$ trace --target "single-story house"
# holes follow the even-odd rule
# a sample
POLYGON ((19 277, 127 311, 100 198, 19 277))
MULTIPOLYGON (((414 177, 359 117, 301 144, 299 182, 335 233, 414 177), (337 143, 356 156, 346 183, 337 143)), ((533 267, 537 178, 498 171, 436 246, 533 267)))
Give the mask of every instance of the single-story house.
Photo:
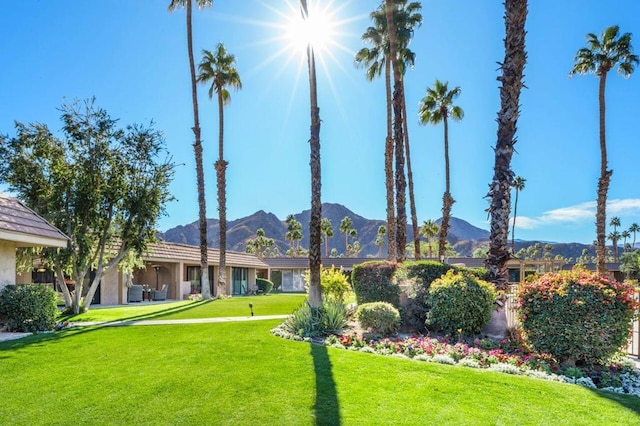
POLYGON ((63 233, 17 199, 0 194, 0 289, 7 285, 16 283, 16 249, 24 247, 66 247, 69 238, 63 233))

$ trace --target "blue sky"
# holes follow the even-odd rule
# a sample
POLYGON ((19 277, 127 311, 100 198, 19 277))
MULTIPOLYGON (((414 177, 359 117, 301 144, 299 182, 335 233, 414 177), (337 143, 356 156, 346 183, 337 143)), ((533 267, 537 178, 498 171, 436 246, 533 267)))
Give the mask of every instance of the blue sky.
MULTIPOLYGON (((98 103, 124 124, 153 120, 166 139, 168 148, 178 166, 171 190, 177 199, 168 206, 168 216, 159 221, 161 230, 197 220, 197 203, 192 138, 192 115, 186 41, 184 10, 167 13, 168 0, 50 1, 23 0, 6 4, 0 17, 0 50, 4 59, 0 72, 0 133, 14 135, 13 122, 45 122, 55 131, 61 127, 57 109, 65 99, 96 97, 98 103)), ((527 180, 518 205, 517 238, 589 243, 595 239, 595 195, 599 169, 597 79, 593 76, 568 77, 576 50, 584 46, 586 32, 598 33, 613 23, 634 34, 635 51, 640 52, 640 4, 635 0, 531 0, 527 24, 528 59, 513 169, 527 180)), ((225 152, 228 162, 228 219, 240 218, 261 209, 281 217, 310 208, 308 80, 301 53, 285 37, 288 20, 299 13, 294 0, 216 0, 212 9, 194 12, 194 48, 198 62, 203 48, 211 50, 221 41, 236 58, 243 85, 225 109, 225 152)), ((405 77, 412 156, 419 222, 440 217, 444 170, 442 126, 419 127, 417 120, 418 103, 437 77, 463 89, 457 103, 466 111, 464 121, 450 124, 453 215, 488 230, 485 197, 492 174, 497 125, 495 119, 499 107, 497 62, 503 60, 503 2, 486 0, 434 1, 422 1, 424 21, 411 46, 416 53, 416 66, 405 77)), ((370 22, 367 14, 378 6, 379 0, 319 1, 333 15, 335 44, 318 55, 318 78, 322 155, 322 200, 346 205, 357 214, 374 219, 385 218, 383 155, 385 112, 383 81, 366 82, 363 70, 354 66, 353 54, 363 46, 360 37, 370 22)), ((614 170, 609 195, 608 217, 619 215, 624 229, 640 219, 639 169, 640 72, 626 80, 612 71, 607 82, 607 131, 610 167, 614 170)), ((208 217, 217 218, 214 163, 217 152, 217 105, 207 98, 207 88, 201 87, 199 95, 204 148, 208 217)))

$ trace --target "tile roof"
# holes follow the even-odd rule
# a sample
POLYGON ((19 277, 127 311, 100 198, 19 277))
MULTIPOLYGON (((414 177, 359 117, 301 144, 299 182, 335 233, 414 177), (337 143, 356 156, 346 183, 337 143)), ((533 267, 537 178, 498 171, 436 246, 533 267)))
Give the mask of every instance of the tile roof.
MULTIPOLYGON (((309 269, 309 262, 308 257, 277 257, 275 258, 265 258, 264 262, 274 269, 309 269)), ((336 268, 342 268, 345 270, 352 270, 354 266, 360 264, 371 261, 378 261, 386 259, 370 258, 322 258, 322 265, 326 267, 334 266, 336 268)))
POLYGON ((2 239, 7 239, 21 243, 26 243, 29 245, 58 246, 65 247, 69 238, 63 233, 17 199, 0 194, 0 231, 3 235, 2 239))
MULTIPOLYGON (((200 260, 200 247, 197 246, 161 241, 160 242, 149 244, 148 249, 148 253, 145 257, 150 259, 184 261, 194 262, 199 264, 200 260)), ((267 269, 269 266, 255 255, 245 253, 230 251, 226 251, 226 265, 231 266, 254 267, 260 269, 267 269)), ((219 249, 208 248, 208 259, 210 264, 217 265, 219 260, 219 249)))

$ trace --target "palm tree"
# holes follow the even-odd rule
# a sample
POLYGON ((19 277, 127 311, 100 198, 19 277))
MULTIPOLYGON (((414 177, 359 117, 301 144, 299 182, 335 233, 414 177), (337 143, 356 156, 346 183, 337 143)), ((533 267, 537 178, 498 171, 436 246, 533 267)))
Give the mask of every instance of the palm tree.
POLYGON ((199 71, 197 79, 199 83, 211 83, 208 93, 210 100, 216 92, 218 101, 219 135, 218 149, 219 155, 215 165, 217 181, 217 191, 219 211, 220 240, 218 284, 219 292, 224 294, 226 289, 226 169, 228 162, 224 160, 223 150, 224 132, 224 106, 230 102, 230 95, 227 86, 237 90, 241 89, 242 85, 239 74, 235 66, 235 56, 227 52, 223 44, 219 43, 214 53, 203 49, 203 57, 198 67, 199 71))
POLYGON ((443 196, 442 219, 440 227, 440 233, 438 255, 440 257, 444 256, 446 251, 446 239, 449 227, 449 223, 452 205, 455 201, 450 194, 450 177, 449 154, 448 127, 448 117, 458 122, 464 117, 464 113, 461 107, 453 104, 461 92, 460 87, 455 87, 449 91, 448 82, 443 83, 436 79, 433 88, 427 88, 426 95, 422 100, 419 109, 419 120, 422 125, 444 123, 444 145, 445 167, 445 191, 443 196))
POLYGON ((630 77, 639 61, 638 56, 632 53, 631 34, 625 33, 619 36, 619 27, 615 25, 604 30, 600 39, 593 33, 587 34, 587 47, 578 50, 575 57, 575 64, 569 75, 594 73, 599 79, 599 140, 601 157, 600 172, 597 191, 596 230, 597 244, 596 249, 597 269, 598 273, 605 273, 605 244, 606 208, 607 196, 612 170, 608 170, 605 125, 605 92, 607 73, 617 65, 619 73, 626 77, 630 77))
POLYGON ((439 233, 439 228, 438 224, 430 219, 424 221, 422 226, 420 230, 421 235, 427 239, 428 249, 429 253, 428 254, 429 258, 433 258, 432 247, 432 238, 439 233))
POLYGON ((617 228, 621 226, 621 222, 619 217, 615 216, 611 218, 609 225, 613 227, 614 227, 614 231, 617 231, 617 228))
POLYGON ((325 246, 325 257, 329 257, 329 238, 333 237, 334 233, 332 224, 328 218, 322 218, 321 223, 321 231, 324 236, 325 246))
POLYGON ((620 239, 621 235, 618 231, 613 231, 612 233, 611 231, 607 237, 612 242, 614 251, 613 252, 614 258, 614 262, 618 262, 618 248, 617 244, 619 239, 620 239))
POLYGON ((630 238, 631 234, 629 230, 625 230, 620 233, 620 234, 623 239, 623 251, 625 251, 626 252, 629 247, 629 246, 626 241, 627 241, 628 238, 630 238))
POLYGON ((385 225, 380 225, 378 229, 377 234, 375 241, 375 245, 379 246, 378 253, 377 257, 381 257, 381 253, 382 247, 384 243, 384 238, 387 233, 387 230, 385 225))
MULTIPOLYGON (((192 34, 192 0, 171 0, 168 9, 171 12, 180 7, 185 7, 186 11, 187 42, 191 82, 191 89, 193 110, 194 124, 192 128, 195 137, 195 141, 193 145, 194 149, 196 168, 199 211, 200 251, 201 256, 200 267, 200 275, 202 286, 202 297, 206 299, 210 298, 210 294, 208 270, 208 252, 207 229, 206 206, 204 176, 202 155, 201 132, 199 121, 199 117, 197 95, 197 86, 193 51, 192 34)), ((197 6, 201 9, 212 5, 212 0, 195 0, 197 6)))
POLYGON ((352 230, 354 230, 353 225, 352 219, 348 216, 345 216, 341 221, 339 229, 341 233, 345 234, 345 256, 347 257, 349 256, 348 249, 348 238, 352 230))
POLYGON ((516 176, 513 181, 512 186, 515 190, 514 212, 513 216, 512 229, 512 253, 515 253, 515 226, 517 214, 517 210, 518 198, 519 192, 523 190, 525 186, 526 179, 520 176, 516 176))
MULTIPOLYGON (((310 271, 309 288, 309 303, 311 307, 320 308, 322 304, 322 299, 320 283, 321 255, 321 220, 322 216, 321 191, 320 133, 320 119, 317 95, 317 88, 315 64, 314 47, 309 43, 307 47, 307 60, 309 76, 310 98, 310 114, 311 118, 310 135, 310 161, 311 183, 311 208, 309 226, 309 267, 310 271)), ((300 0, 300 6, 303 19, 308 20, 309 14, 306 0, 300 0)))
POLYGON ((639 232, 640 232, 640 225, 639 225, 636 223, 632 223, 632 224, 629 229, 629 232, 633 233, 633 244, 632 248, 635 250, 636 237, 636 233, 639 232))
POLYGON ((508 285, 508 277, 506 263, 509 258, 508 242, 510 207, 510 191, 514 175, 510 165, 514 150, 516 127, 519 114, 519 103, 520 93, 523 86, 523 73, 527 55, 525 49, 525 25, 527 13, 527 0, 505 0, 505 21, 506 33, 504 41, 505 49, 505 57, 500 66, 502 74, 498 79, 502 84, 500 88, 500 94, 501 106, 497 116, 498 125, 497 140, 495 148, 495 157, 494 174, 487 197, 490 201, 489 212, 491 218, 490 235, 490 247, 486 262, 489 280, 500 290, 506 290, 508 285))

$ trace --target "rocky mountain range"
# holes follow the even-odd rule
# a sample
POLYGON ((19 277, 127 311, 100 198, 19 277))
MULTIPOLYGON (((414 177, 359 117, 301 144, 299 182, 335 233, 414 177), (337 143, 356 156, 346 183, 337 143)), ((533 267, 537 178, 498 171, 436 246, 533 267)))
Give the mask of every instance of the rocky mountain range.
MULTIPOLYGON (((386 222, 382 220, 368 219, 354 213, 343 205, 324 202, 322 206, 323 217, 328 218, 333 227, 334 235, 329 241, 329 250, 335 248, 339 254, 345 253, 345 237, 339 231, 340 221, 347 216, 351 218, 362 250, 358 257, 378 256, 386 252, 386 243, 381 247, 375 245, 378 227, 386 222)), ((256 229, 263 228, 266 236, 273 239, 283 256, 290 246, 285 237, 288 228, 285 222, 273 214, 261 210, 249 216, 227 222, 227 245, 229 250, 244 252, 248 240, 255 237, 256 229)), ((459 256, 470 257, 476 248, 488 245, 489 231, 477 227, 459 218, 452 217, 448 239, 459 256)), ((175 227, 159 234, 159 238, 167 241, 195 245, 199 244, 198 221, 192 223, 175 227)), ((584 249, 590 246, 577 243, 553 243, 552 256, 559 254, 566 258, 578 258, 584 249)), ((293 215, 302 225, 303 238, 300 243, 302 247, 308 247, 309 242, 308 229, 310 209, 293 215)), ((215 219, 208 219, 208 245, 217 249, 219 242, 219 221, 215 219)), ((536 241, 520 241, 516 240, 516 251, 536 243, 536 241)), ((407 229, 409 244, 411 239, 411 225, 407 229)), ((436 222, 441 223, 439 218, 436 222)))

